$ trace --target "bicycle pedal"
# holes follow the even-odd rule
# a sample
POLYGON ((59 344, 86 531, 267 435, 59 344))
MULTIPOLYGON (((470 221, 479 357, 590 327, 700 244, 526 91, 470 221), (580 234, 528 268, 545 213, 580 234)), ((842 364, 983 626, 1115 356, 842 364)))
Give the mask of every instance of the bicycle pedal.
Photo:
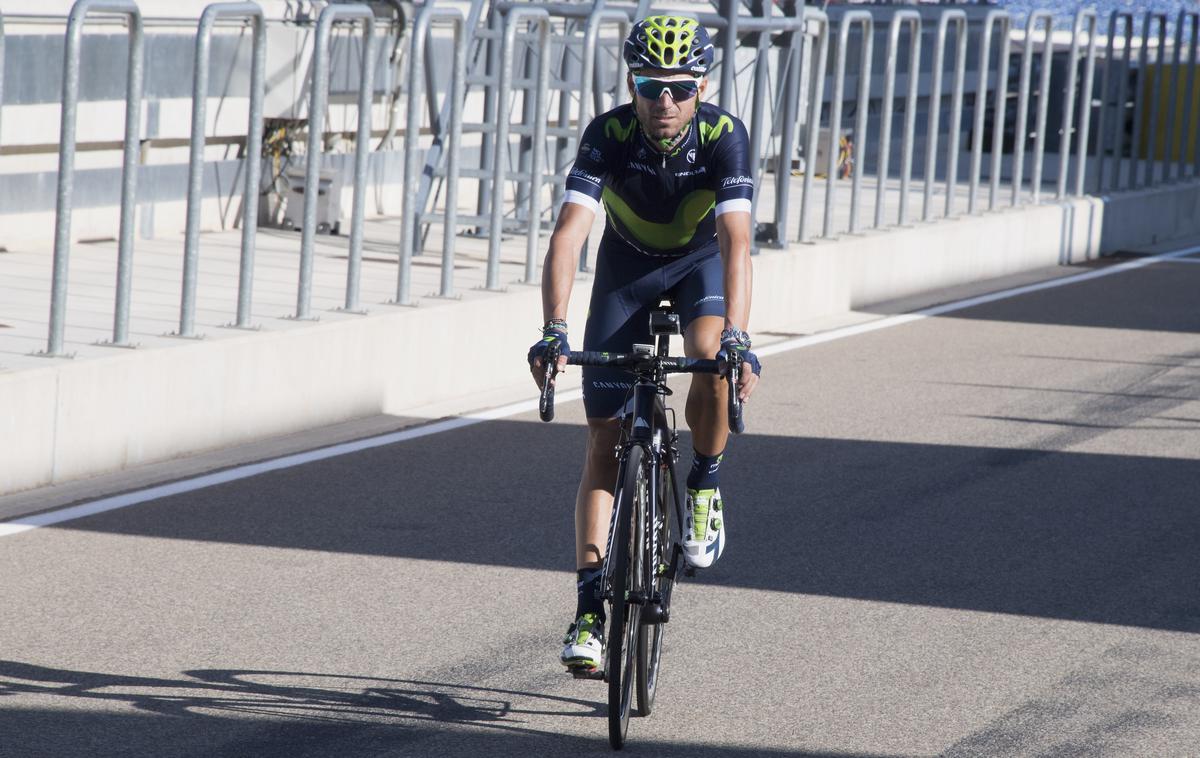
POLYGON ((577 667, 570 667, 569 671, 575 679, 600 680, 604 680, 604 673, 601 668, 577 667))

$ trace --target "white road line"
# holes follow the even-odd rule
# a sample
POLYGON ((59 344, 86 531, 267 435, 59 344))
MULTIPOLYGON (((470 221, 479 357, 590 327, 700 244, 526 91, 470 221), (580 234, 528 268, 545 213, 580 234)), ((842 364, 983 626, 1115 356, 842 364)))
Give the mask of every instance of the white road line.
MULTIPOLYGON (((0 538, 97 514, 275 471, 448 431, 525 413, 536 409, 539 401, 533 399, 396 432, 247 465, 0 523, 0 538)), ((976 306, 1137 269, 1163 261, 1177 259, 1200 252, 1200 245, 1172 252, 1133 260, 1096 270, 953 302, 918 311, 775 343, 755 352, 763 357, 885 329, 976 306)), ((557 403, 570 402, 583 396, 579 389, 558 394, 557 403)))

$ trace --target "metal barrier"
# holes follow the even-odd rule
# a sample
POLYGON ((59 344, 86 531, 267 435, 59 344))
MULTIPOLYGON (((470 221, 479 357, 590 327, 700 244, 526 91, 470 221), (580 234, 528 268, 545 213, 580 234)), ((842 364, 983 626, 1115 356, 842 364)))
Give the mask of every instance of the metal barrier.
POLYGON ((1123 148, 1122 127, 1125 107, 1134 33, 1134 22, 1132 12, 1114 11, 1110 16, 1104 70, 1101 87, 1099 111, 1097 115, 1097 165, 1094 191, 1101 192, 1114 188, 1120 184, 1123 148), (1116 79, 1118 86, 1118 95, 1113 108, 1117 117, 1115 121, 1113 147, 1115 159, 1115 171, 1112 182, 1106 182, 1106 170, 1108 161, 1106 124, 1109 107, 1109 95, 1112 89, 1113 70, 1116 65, 1116 41, 1119 22, 1124 22, 1124 50, 1116 79))
POLYGON ((0 144, 2 144, 2 136, 4 97, 4 75, 5 53, 5 30, 3 12, 0 10, 0 144))
MULTIPOLYGON (((495 151, 491 195, 491 211, 486 282, 486 289, 495 290, 500 289, 499 278, 500 250, 503 222, 504 183, 507 177, 508 143, 510 129, 507 107, 512 88, 514 50, 518 25, 531 22, 536 23, 538 29, 539 65, 536 88, 535 113, 543 114, 549 79, 549 46, 551 25, 549 13, 543 8, 527 7, 516 7, 509 10, 505 20, 500 62, 495 139, 495 151)), ((533 190, 528 193, 529 225, 526 253, 525 283, 533 283, 535 279, 537 250, 540 227, 540 178, 542 158, 545 147, 545 118, 538 117, 533 138, 534 156, 531 169, 533 190)))
MULTIPOLYGON (((1006 12, 994 10, 987 13, 981 35, 978 81, 975 99, 968 201, 968 214, 975 214, 976 198, 980 182, 987 98, 992 37, 997 26, 1001 29, 1001 41, 997 66, 998 80, 995 99, 996 113, 993 124, 992 156, 997 159, 1001 151, 996 147, 1002 142, 1004 97, 1007 87, 1007 75, 1009 60, 1009 46, 1007 42, 1010 35, 1011 20, 1006 12)), ((988 207, 994 207, 996 188, 993 184, 988 207)), ((998 172, 994 163, 990 178, 998 181, 998 172)))
POLYGON ((775 232, 772 242, 777 247, 787 246, 791 181, 792 152, 796 143, 797 122, 800 114, 801 94, 805 88, 805 78, 802 68, 808 23, 811 19, 823 27, 827 22, 827 18, 823 12, 803 6, 799 10, 799 16, 793 16, 796 25, 789 32, 786 56, 787 77, 781 87, 786 97, 783 109, 783 122, 781 130, 777 164, 775 170, 776 183, 775 232))
MULTIPOLYGON (((829 155, 827 170, 826 200, 822 234, 827 237, 833 235, 833 212, 837 186, 838 153, 841 134, 842 107, 844 96, 846 61, 850 30, 853 25, 859 25, 863 28, 858 74, 857 117, 854 138, 865 144, 866 124, 870 86, 870 71, 873 36, 873 18, 868 11, 857 10, 848 12, 843 16, 839 26, 835 65, 833 101, 831 105, 829 155)), ((856 214, 861 172, 853 172, 849 232, 857 231, 856 214)))
MULTIPOLYGON (((583 132, 591 120, 602 110, 601 94, 595 84, 599 35, 605 23, 613 22, 618 25, 620 37, 625 37, 631 24, 628 15, 623 11, 605 8, 599 3, 588 19, 585 27, 582 60, 580 102, 577 143, 581 143, 583 132)), ((578 269, 581 273, 588 271, 587 243, 580 252, 578 269)), ((617 79, 621 81, 625 66, 623 56, 618 54, 616 58, 617 62, 617 79)))
MULTIPOLYGON (((719 102, 747 123, 758 197, 774 183, 774 221, 756 226, 756 243, 785 246, 798 190, 797 240, 863 230, 864 181, 875 180, 872 228, 909 224, 914 165, 924 144, 922 221, 954 215, 961 179, 967 180, 967 214, 996 209, 1009 148, 1005 122, 1009 96, 1017 99, 1012 149, 1011 204, 1043 200, 1043 176, 1056 170, 1054 198, 1180 182, 1200 175, 1200 150, 1191 145, 1200 78, 1194 70, 1200 39, 1200 12, 1182 11, 1170 45, 1165 13, 1144 15, 1139 43, 1131 13, 1111 14, 1100 89, 1094 93, 1099 21, 1091 9, 1075 14, 1069 49, 1061 41, 1056 59, 1053 16, 1036 10, 1024 24, 1019 81, 1009 82, 1012 18, 1004 11, 943 10, 935 26, 916 10, 896 9, 885 29, 867 9, 822 11, 785 2, 783 16, 764 3, 755 15, 740 15, 734 0, 715 0, 725 14, 687 13, 718 34, 719 102), (845 109, 855 107, 848 228, 834 229, 843 179, 839 159, 845 109), (964 125, 968 48, 979 29, 971 121, 964 125), (812 233, 811 206, 822 199, 815 181, 825 171, 821 233, 812 233), (792 188, 792 161, 798 148, 804 159, 804 177, 792 188), (818 161, 824 112, 828 112, 828 156, 818 161), (734 59, 740 49, 755 52, 754 61, 737 69, 734 59), (1065 60, 1062 93, 1050 73, 1065 60), (897 77, 906 54, 906 87, 898 94, 897 77), (935 188, 946 193, 940 214, 933 211, 935 188), (898 170, 899 207, 890 207, 898 170), (985 179, 989 185, 986 209, 979 195, 985 179), (1051 113, 1051 98, 1061 98, 1061 112, 1051 113), (918 132, 922 109, 927 116, 926 134, 918 132), (855 72, 846 71, 849 56, 857 57, 855 72), (1127 91, 1137 65, 1136 90, 1127 91), (836 24, 836 50, 828 48, 836 24), (1134 132, 1129 152, 1124 134, 1134 132)), ((426 225, 440 219, 444 227, 438 296, 454 297, 456 224, 467 224, 489 238, 484 287, 499 290, 503 232, 526 233, 522 282, 537 283, 545 187, 560 195, 564 169, 590 120, 624 90, 623 63, 617 54, 614 80, 601 40, 608 30, 624 36, 636 11, 633 7, 500 0, 492 2, 486 30, 473 28, 484 0, 472 0, 471 13, 426 2, 409 22, 406 117, 389 120, 389 135, 404 127, 403 200, 395 303, 411 305, 412 265, 426 225), (483 87, 483 124, 463 125, 464 103, 469 86, 483 87), (480 182, 477 215, 457 213, 461 178, 480 182), (435 24, 452 26, 454 59, 431 53, 435 24), (462 168, 464 131, 478 135, 481 166, 462 168), (426 207, 434 178, 445 179, 444 210, 426 207), (428 106, 434 146, 422 152, 423 102, 428 106), (440 98, 435 75, 449 70, 450 90, 440 98), (520 116, 508 117, 517 91, 526 93, 520 116), (553 92, 561 92, 555 116, 550 114, 553 92), (578 111, 568 93, 578 92, 578 111)), ((63 355, 82 26, 89 14, 117 14, 129 24, 129 53, 117 285, 112 345, 128 345, 134 219, 142 76, 142 22, 134 0, 78 0, 68 20, 48 355, 63 355)), ((205 9, 197 30, 179 336, 194 337, 212 31, 222 18, 254 26, 239 278, 236 327, 250 327, 260 178, 266 22, 256 3, 219 1, 205 9)), ((376 21, 367 4, 327 6, 317 19, 309 94, 304 206, 295 318, 311 318, 313 262, 333 27, 343 21, 361 22, 366 48, 361 69, 344 310, 359 313, 376 21)), ((0 89, 3 85, 5 17, 0 16, 0 89)))
POLYGON ((71 243, 70 234, 75 167, 76 133, 79 99, 80 61, 83 27, 90 13, 117 15, 127 18, 129 43, 124 146, 117 276, 112 345, 128 347, 128 327, 132 273, 133 232, 144 64, 142 16, 133 0, 78 0, 72 8, 68 21, 64 59, 62 106, 49 335, 45 356, 64 357, 63 341, 67 295, 67 284, 71 243))
POLYGON ((828 53, 830 22, 827 15, 823 11, 817 19, 820 27, 816 42, 816 70, 810 80, 812 83, 809 89, 809 107, 806 118, 807 132, 804 156, 805 166, 802 187, 797 240, 802 243, 809 241, 808 228, 808 212, 812 195, 819 138, 819 128, 828 53))
POLYGON ((404 156, 405 178, 399 269, 396 304, 411 305, 411 264, 422 214, 417 200, 421 93, 423 77, 424 51, 433 21, 451 21, 454 29, 454 56, 451 91, 448 95, 451 107, 449 144, 447 150, 447 193, 445 205, 441 279, 439 296, 453 297, 453 266, 455 231, 457 220, 457 187, 459 176, 459 153, 462 131, 462 114, 466 75, 466 52, 463 14, 459 9, 437 8, 431 3, 422 8, 414 23, 411 42, 408 99, 408 116, 404 156))
POLYGON ((1086 9, 1077 12, 1074 19, 1068 63, 1067 80, 1063 103, 1063 127, 1061 135, 1059 152, 1060 160, 1056 198, 1065 198, 1070 164, 1070 147, 1076 97, 1076 85, 1080 48, 1080 38, 1085 22, 1089 22, 1087 29, 1088 40, 1083 87, 1087 105, 1081 110, 1077 135, 1078 152, 1076 162, 1077 181, 1075 194, 1081 194, 1086 169, 1085 158, 1090 124, 1096 38, 1098 20, 1094 10, 1086 9))
POLYGON ((1143 81, 1139 78, 1139 95, 1136 101, 1139 107, 1135 108, 1134 123, 1133 150, 1135 156, 1133 166, 1133 188, 1138 189, 1154 183, 1156 173, 1155 144, 1157 135, 1158 115, 1162 107, 1164 70, 1162 65, 1167 36, 1167 18, 1165 13, 1157 12, 1147 12, 1144 17, 1139 69, 1143 76, 1149 70, 1150 56, 1150 38, 1152 25, 1157 22, 1158 39, 1156 47, 1155 62, 1159 67, 1160 73, 1155 78, 1153 99, 1150 105, 1149 124, 1146 151, 1141 150, 1142 126, 1144 110, 1144 98, 1141 91, 1143 81), (1149 164, 1145 179, 1143 179, 1143 167, 1148 160, 1149 164))
POLYGON ((908 187, 911 178, 913 143, 917 102, 921 38, 921 18, 919 12, 912 10, 900 10, 893 16, 888 32, 888 43, 885 61, 885 85, 883 99, 883 110, 879 149, 879 163, 874 224, 874 228, 882 228, 884 221, 886 188, 891 150, 891 138, 899 38, 902 26, 909 26, 909 64, 907 74, 907 94, 905 102, 905 122, 902 143, 901 189, 897 223, 903 225, 906 219, 908 187))
POLYGON ((952 198, 956 181, 959 126, 965 73, 965 57, 968 34, 966 14, 960 10, 949 10, 942 13, 938 24, 930 94, 929 119, 926 153, 922 221, 928 221, 931 217, 933 187, 936 179, 936 165, 942 93, 942 83, 945 58, 945 49, 949 26, 953 23, 956 28, 956 46, 955 73, 952 90, 950 146, 947 152, 946 191, 945 214, 949 215, 952 205, 952 198))
POLYGON ((1196 125, 1192 106, 1198 35, 1200 31, 1200 12, 1180 10, 1176 23, 1173 85, 1170 99, 1174 106, 1167 133, 1167 166, 1166 181, 1173 183, 1182 179, 1185 175, 1186 153, 1185 144, 1182 140, 1195 133, 1196 125), (1184 29, 1190 24, 1190 65, 1184 66, 1184 29), (1182 135, 1176 134, 1175 129, 1180 122, 1185 122, 1182 135))
POLYGON ((1039 22, 1045 22, 1045 31, 1043 45, 1040 82, 1035 132, 1035 153, 1032 184, 1033 202, 1038 202, 1040 190, 1045 127, 1049 98, 1048 92, 1053 48, 1053 17, 1048 11, 1035 11, 1029 15, 1026 24, 1020 81, 1018 92, 1018 112, 1015 131, 1011 206, 1019 204, 1023 177, 1030 91, 1034 33, 1039 22))
MULTIPOLYGON (((366 193, 366 171, 365 152, 370 149, 370 109, 373 90, 375 17, 371 7, 362 4, 326 6, 319 15, 314 41, 313 69, 309 110, 302 234, 296 314, 295 319, 311 319, 311 293, 313 260, 315 241, 325 109, 328 101, 330 77, 330 39, 334 24, 340 21, 362 21, 364 46, 362 61, 358 104, 359 118, 355 148, 358 154, 356 162, 349 259, 350 278, 355 281, 362 254, 362 231, 366 193)), ((347 310, 355 310, 357 303, 352 303, 348 286, 347 310)), ((353 294, 357 298, 357 286, 353 294)))
POLYGON ((246 171, 243 195, 242 233, 236 327, 251 328, 253 272, 261 174, 261 145, 263 130, 263 102, 265 91, 266 33, 262 9, 253 2, 229 2, 209 5, 201 15, 195 46, 186 230, 178 337, 195 337, 195 311, 201 208, 204 171, 204 156, 209 75, 213 31, 218 20, 225 19, 252 23, 253 34, 249 116, 246 147, 246 171))

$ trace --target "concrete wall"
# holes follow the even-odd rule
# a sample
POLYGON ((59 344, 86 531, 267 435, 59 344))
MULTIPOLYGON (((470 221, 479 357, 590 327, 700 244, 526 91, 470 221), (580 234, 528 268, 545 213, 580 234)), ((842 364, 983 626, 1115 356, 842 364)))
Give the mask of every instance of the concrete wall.
MULTIPOLYGON (((0 374, 0 494, 7 493, 373 414, 420 415, 422 408, 529 380, 523 354, 535 337, 541 314, 539 289, 517 285, 507 293, 468 292, 462 301, 424 301, 421 307, 389 310, 361 318, 180 344, 174 347, 123 352, 103 359, 60 362, 49 368, 0 374)), ((872 233, 763 253, 755 258, 753 331, 787 331, 801 321, 937 288, 1093 256, 1102 215, 1089 200, 934 222, 887 233, 872 233)), ((583 324, 591 281, 579 280, 573 293, 570 321, 583 324)))
POLYGON ((1200 183, 1171 185, 1098 198, 1104 206, 1101 252, 1105 254, 1132 247, 1160 243, 1200 233, 1200 183))

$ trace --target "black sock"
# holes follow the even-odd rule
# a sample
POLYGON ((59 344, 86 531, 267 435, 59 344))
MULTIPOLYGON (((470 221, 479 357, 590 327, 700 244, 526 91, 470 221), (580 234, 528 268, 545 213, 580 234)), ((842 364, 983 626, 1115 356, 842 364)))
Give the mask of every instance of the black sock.
POLYGON ((599 597, 602 577, 602 571, 601 567, 577 569, 577 606, 576 619, 585 613, 597 613, 602 623, 606 620, 603 602, 599 597))
POLYGON ((723 452, 710 456, 701 454, 697 451, 694 451, 692 466, 687 477, 687 488, 696 490, 716 489, 718 482, 720 465, 723 459, 723 452))

